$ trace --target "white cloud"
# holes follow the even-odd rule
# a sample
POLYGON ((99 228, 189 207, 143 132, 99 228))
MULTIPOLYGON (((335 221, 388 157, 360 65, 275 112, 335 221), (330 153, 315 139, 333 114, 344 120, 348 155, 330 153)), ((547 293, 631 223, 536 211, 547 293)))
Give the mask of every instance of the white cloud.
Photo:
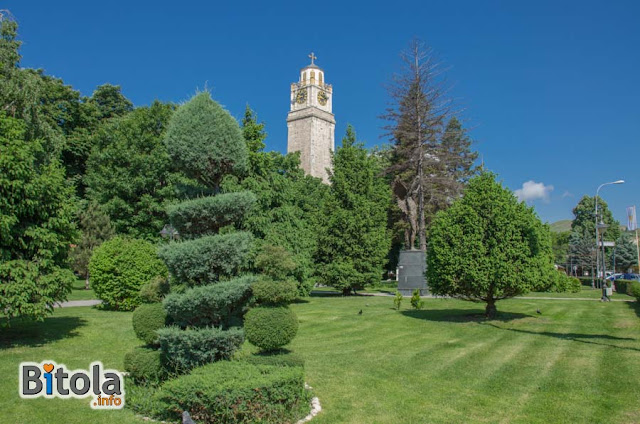
POLYGON ((570 197, 574 197, 574 195, 568 191, 565 191, 562 195, 561 197, 564 198, 570 197))
POLYGON ((541 199, 546 202, 549 202, 549 197, 551 192, 555 188, 551 185, 547 185, 531 180, 524 183, 522 187, 518 189, 514 192, 518 199, 522 201, 523 200, 528 202, 534 200, 541 199))

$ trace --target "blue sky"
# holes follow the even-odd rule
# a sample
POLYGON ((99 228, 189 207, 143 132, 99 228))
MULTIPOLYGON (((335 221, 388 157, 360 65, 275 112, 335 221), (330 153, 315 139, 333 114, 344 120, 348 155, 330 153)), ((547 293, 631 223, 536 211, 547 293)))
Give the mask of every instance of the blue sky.
POLYGON ((389 101, 384 86, 400 68, 399 53, 415 35, 430 45, 450 69, 446 76, 453 85, 452 94, 464 110, 461 116, 485 162, 512 190, 523 189, 542 218, 547 221, 572 218, 571 209, 583 194, 593 195, 599 183, 625 178, 627 183, 600 191, 617 218, 624 223, 626 206, 640 203, 640 177, 635 169, 640 147, 640 1, 539 1, 533 2, 491 1, 352 2, 304 1, 286 3, 214 2, 112 1, 108 2, 3 0, 0 8, 10 10, 19 22, 24 67, 40 67, 89 96, 96 86, 107 82, 121 85, 125 95, 137 105, 145 105, 155 100, 182 102, 204 86, 238 119, 248 102, 268 128, 267 149, 286 151, 286 116, 289 106, 289 88, 313 50, 318 57, 317 64, 325 70, 327 82, 333 84, 337 144, 349 122, 354 125, 360 139, 370 146, 383 143, 380 116, 389 101))

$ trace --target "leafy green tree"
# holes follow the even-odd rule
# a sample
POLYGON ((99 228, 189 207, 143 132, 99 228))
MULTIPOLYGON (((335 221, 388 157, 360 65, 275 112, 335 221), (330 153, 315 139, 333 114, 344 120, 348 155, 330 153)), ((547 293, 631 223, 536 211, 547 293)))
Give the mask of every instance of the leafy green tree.
MULTIPOLYGON (((265 140, 264 124, 259 122, 254 112, 248 106, 243 121, 242 130, 248 149, 248 173, 241 178, 234 176, 227 176, 222 185, 223 191, 230 192, 249 190, 257 196, 257 203, 250 214, 245 220, 242 228, 252 233, 258 240, 256 246, 259 251, 261 245, 281 247, 290 253, 297 266, 292 275, 298 282, 299 295, 308 295, 314 283, 313 279, 317 272, 317 267, 314 261, 318 235, 323 229, 320 223, 321 208, 329 188, 318 179, 304 174, 299 165, 299 153, 283 155, 278 152, 264 152, 265 140)), ((255 270, 260 271, 260 267, 256 265, 255 270)))
POLYGON ((117 233, 149 240, 159 239, 159 232, 168 221, 166 211, 167 204, 176 200, 178 186, 186 182, 184 175, 176 169, 172 163, 163 139, 169 120, 174 110, 172 105, 155 102, 149 107, 141 107, 126 115, 110 120, 98 130, 93 139, 94 148, 88 161, 88 168, 86 177, 88 198, 101 206, 112 222, 117 233))
POLYGON ((323 210, 326 219, 325 232, 319 237, 318 250, 318 261, 323 264, 322 275, 323 281, 347 294, 351 291, 379 281, 382 275, 391 241, 387 226, 387 210, 391 196, 389 187, 379 175, 381 170, 375 157, 370 156, 362 143, 357 143, 355 132, 349 125, 342 143, 333 156, 333 169, 330 175, 330 193, 323 210))
POLYGON ((79 215, 79 224, 81 232, 81 237, 79 243, 75 246, 71 252, 71 259, 74 270, 85 278, 85 289, 89 290, 89 283, 90 279, 88 266, 92 255, 95 248, 99 247, 103 242, 108 240, 115 235, 115 231, 108 216, 103 212, 98 205, 94 203, 90 203, 79 215))
POLYGON ((430 232, 430 240, 427 258, 427 275, 430 288, 434 294, 450 296, 470 301, 486 303, 486 316, 495 317, 497 312, 496 301, 520 295, 537 286, 547 286, 552 280, 554 271, 550 237, 548 227, 541 222, 533 210, 517 200, 514 194, 497 182, 493 174, 484 172, 470 181, 463 197, 454 202, 450 208, 438 213, 430 232))
MULTIPOLYGON (((594 279, 595 277, 596 261, 595 236, 584 229, 577 229, 570 232, 569 247, 569 258, 570 266, 576 267, 576 272, 579 268, 583 275, 588 272, 594 279)), ((595 287, 595 279, 592 283, 593 287, 595 287)))
POLYGON ((8 319, 19 316, 41 319, 48 313, 52 312, 54 303, 65 299, 70 290, 74 277, 70 271, 63 269, 66 263, 69 246, 76 236, 74 222, 73 188, 66 183, 63 169, 57 161, 48 156, 40 140, 25 141, 25 124, 20 120, 9 117, 0 111, 0 280, 0 309, 8 319))
MULTIPOLYGON (((576 231, 581 234, 591 234, 595 245, 595 197, 584 196, 573 210, 574 218, 571 225, 571 230, 576 231)), ((620 227, 620 223, 614 219, 612 214, 608 207, 607 203, 598 197, 598 210, 599 220, 601 218, 608 227, 603 235, 606 241, 616 241, 620 236, 621 232, 620 227)))
POLYGON ((563 232, 551 232, 552 244, 552 248, 554 256, 554 262, 559 265, 564 265, 568 263, 569 247, 571 235, 571 231, 567 231, 563 232))
POLYGON ((89 101, 91 103, 95 105, 98 111, 98 116, 100 120, 108 119, 114 117, 125 115, 133 110, 133 105, 121 92, 121 87, 108 84, 104 84, 97 87, 89 101))

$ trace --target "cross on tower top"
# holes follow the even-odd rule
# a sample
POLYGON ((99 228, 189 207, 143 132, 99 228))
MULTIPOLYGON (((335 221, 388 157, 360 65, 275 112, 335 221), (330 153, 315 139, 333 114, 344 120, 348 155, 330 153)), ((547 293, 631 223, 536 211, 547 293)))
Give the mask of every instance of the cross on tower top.
POLYGON ((314 60, 318 59, 317 58, 317 55, 316 57, 312 51, 308 56, 311 60, 311 64, 313 65, 314 64, 314 60))

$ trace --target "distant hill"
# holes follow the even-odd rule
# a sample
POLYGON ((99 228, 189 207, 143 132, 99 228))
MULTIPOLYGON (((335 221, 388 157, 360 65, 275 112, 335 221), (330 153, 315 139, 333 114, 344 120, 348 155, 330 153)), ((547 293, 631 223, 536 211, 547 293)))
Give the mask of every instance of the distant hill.
POLYGON ((555 232, 557 233, 569 231, 571 230, 571 226, 572 220, 561 220, 550 224, 550 228, 551 232, 555 232))

